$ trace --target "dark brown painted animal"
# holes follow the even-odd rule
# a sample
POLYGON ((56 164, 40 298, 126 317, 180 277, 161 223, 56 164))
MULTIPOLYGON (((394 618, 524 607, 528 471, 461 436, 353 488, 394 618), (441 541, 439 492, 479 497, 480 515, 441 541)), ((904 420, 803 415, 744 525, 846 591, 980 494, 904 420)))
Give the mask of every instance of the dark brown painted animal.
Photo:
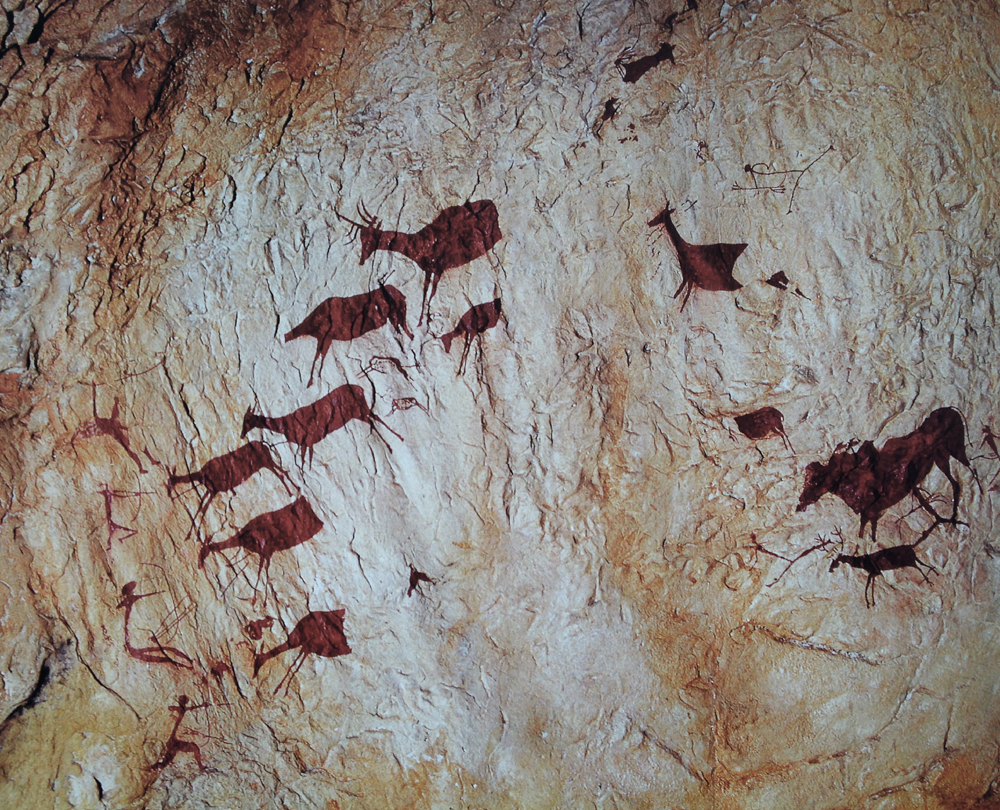
POLYGON ((450 353, 452 342, 457 337, 463 337, 465 341, 459 368, 459 375, 463 372, 467 356, 473 339, 489 329, 497 325, 501 312, 501 299, 497 298, 492 301, 476 305, 469 309, 460 319, 456 327, 452 331, 441 336, 446 353, 450 353))
MULTIPOLYGON (((314 454, 314 445, 331 433, 345 426, 349 421, 357 419, 368 423, 372 431, 384 441, 376 426, 378 422, 401 440, 401 436, 390 428, 380 417, 373 413, 365 398, 364 391, 357 385, 346 384, 335 389, 320 399, 285 416, 273 417, 253 414, 249 408, 245 415, 242 431, 244 437, 251 429, 260 428, 284 435, 289 441, 301 447, 303 464, 308 453, 310 464, 314 454)), ((385 442, 391 453, 391 447, 385 442)))
POLYGON ((680 236, 670 216, 674 211, 668 204, 663 211, 648 223, 652 227, 663 224, 677 253, 683 281, 675 293, 674 298, 685 292, 681 307, 682 312, 692 289, 696 286, 707 291, 735 291, 743 286, 733 278, 733 269, 736 261, 746 248, 747 243, 722 243, 706 245, 697 245, 688 243, 680 236))
POLYGON ((882 571, 912 567, 919 571, 926 582, 930 581, 921 566, 936 573, 936 569, 917 558, 915 548, 918 543, 893 547, 862 555, 838 555, 832 563, 829 570, 834 571, 839 565, 844 564, 866 572, 868 576, 865 589, 866 608, 874 605, 874 584, 876 577, 882 577, 882 571), (872 595, 869 602, 869 591, 872 595))
POLYGON ((317 361, 321 375, 325 357, 334 341, 350 341, 389 323, 412 339, 413 335, 406 326, 406 298, 396 287, 389 285, 368 292, 348 297, 331 297, 319 304, 304 320, 285 335, 285 343, 301 337, 314 337, 317 341, 317 349, 312 366, 307 387, 313 385, 317 361))
POLYGON ((289 635, 287 641, 267 652, 256 654, 254 660, 254 677, 268 660, 297 647, 300 651, 274 691, 275 695, 285 682, 289 685, 308 654, 313 654, 329 658, 346 655, 352 652, 346 637, 343 622, 346 610, 341 609, 333 611, 313 611, 300 620, 289 635))
POLYGON ((827 494, 837 495, 861 518, 860 537, 869 522, 872 527, 872 542, 876 539, 877 522, 885 511, 913 493, 922 507, 935 517, 935 521, 956 524, 961 485, 951 472, 950 459, 954 458, 967 467, 970 463, 966 454, 964 424, 960 413, 951 407, 934 410, 918 428, 906 436, 889 439, 880 451, 869 441, 865 441, 855 451, 835 452, 827 463, 814 462, 807 465, 804 486, 797 509, 801 512, 827 494), (953 513, 951 518, 941 518, 918 488, 934 466, 939 468, 953 486, 953 513))
POLYGON ((301 497, 292 503, 280 509, 257 516, 251 520, 233 536, 223 541, 202 545, 199 557, 199 567, 203 568, 206 559, 210 554, 233 548, 241 548, 259 556, 258 583, 263 572, 267 569, 274 554, 290 549, 307 541, 316 535, 324 525, 305 498, 301 497))
POLYGON ((668 43, 662 43, 656 53, 643 57, 631 62, 627 62, 622 58, 616 60, 615 64, 625 83, 635 83, 650 70, 669 60, 672 64, 676 64, 673 55, 673 47, 668 43))
POLYGON ((366 213, 362 214, 363 223, 359 223, 340 217, 356 227, 361 237, 361 265, 377 250, 389 250, 405 255, 416 263, 425 274, 421 312, 418 325, 422 323, 426 312, 436 292, 441 277, 447 270, 463 266, 484 255, 504 238, 499 226, 497 208, 491 200, 477 200, 442 210, 431 223, 415 233, 383 230, 380 222, 366 213))
POLYGON ((220 493, 232 491, 260 470, 267 469, 277 475, 290 496, 292 492, 288 485, 288 475, 277 462, 268 446, 260 441, 252 441, 245 445, 208 461, 199 471, 184 475, 171 474, 168 478, 168 491, 173 494, 175 485, 189 483, 196 487, 201 484, 205 491, 200 497, 199 505, 194 516, 192 527, 197 523, 198 517, 206 511, 211 500, 220 493))
POLYGON ((762 440, 772 436, 780 436, 788 448, 792 450, 791 444, 786 435, 783 426, 783 416, 779 410, 773 407, 766 407, 751 413, 735 417, 735 421, 739 430, 747 437, 754 440, 762 440))

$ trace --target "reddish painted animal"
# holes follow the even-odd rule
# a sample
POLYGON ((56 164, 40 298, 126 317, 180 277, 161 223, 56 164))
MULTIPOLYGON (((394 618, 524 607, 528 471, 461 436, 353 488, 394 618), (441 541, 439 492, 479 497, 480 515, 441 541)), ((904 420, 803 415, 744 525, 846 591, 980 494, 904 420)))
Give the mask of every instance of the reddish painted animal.
POLYGON ((256 516, 234 535, 226 540, 203 545, 199 555, 199 567, 203 568, 207 557, 211 554, 234 548, 241 548, 260 557, 257 575, 258 584, 263 572, 269 569, 271 559, 276 553, 290 549, 311 539, 323 528, 324 524, 317 516, 306 498, 302 497, 281 509, 256 516))
POLYGON ((425 582, 429 584, 434 584, 434 580, 430 578, 427 574, 417 569, 411 564, 409 564, 409 586, 407 592, 407 597, 410 597, 414 591, 419 589, 420 583, 425 582))
POLYGON ((381 222, 365 212, 361 213, 363 223, 354 222, 338 214, 343 219, 356 227, 361 236, 361 265, 377 250, 386 250, 399 253, 413 260, 425 274, 421 312, 418 325, 422 324, 441 277, 447 270, 463 266, 484 255, 504 238, 499 225, 497 208, 491 200, 477 200, 442 210, 431 223, 415 233, 382 230, 381 222))
POLYGON ((356 419, 367 422, 372 430, 385 443, 391 454, 392 448, 377 429, 376 422, 381 424, 402 441, 402 437, 372 411, 365 398, 363 390, 357 385, 346 384, 335 389, 320 399, 285 416, 275 417, 253 414, 249 408, 244 417, 242 436, 246 436, 251 429, 260 428, 284 435, 288 440, 301 447, 303 464, 308 453, 310 464, 314 454, 314 445, 331 433, 343 427, 350 421, 356 419))
POLYGON ((389 285, 364 293, 348 297, 331 297, 322 302, 298 325, 285 335, 285 343, 301 337, 314 337, 317 341, 317 349, 312 366, 307 387, 313 384, 317 360, 321 376, 325 357, 335 341, 350 341, 389 323, 412 339, 413 337, 406 324, 406 298, 396 287, 389 285))
POLYGON ((880 451, 869 441, 863 442, 856 451, 835 452, 826 465, 815 461, 807 466, 804 486, 797 509, 801 512, 827 494, 839 496, 861 519, 860 537, 869 522, 872 527, 872 542, 876 539, 877 522, 885 511, 912 493, 924 509, 934 516, 936 525, 940 522, 956 525, 961 485, 951 472, 950 459, 954 458, 968 468, 970 464, 965 448, 965 430, 961 414, 953 408, 946 407, 934 410, 918 428, 906 436, 889 439, 880 451), (953 486, 953 513, 951 518, 941 518, 929 503, 919 487, 935 465, 939 468, 953 486))
POLYGON ((651 227, 663 224, 677 253, 683 280, 673 297, 677 298, 681 293, 685 292, 681 307, 682 312, 692 290, 696 286, 707 291, 735 291, 743 286, 733 278, 733 269, 736 261, 746 248, 747 243, 723 243, 704 245, 690 244, 681 237, 670 217, 674 211, 668 204, 663 211, 648 223, 651 227))
POLYGON ((441 336, 446 353, 450 353, 452 342, 457 337, 463 337, 465 341, 458 374, 462 374, 470 347, 473 338, 481 335, 487 330, 497 325, 501 312, 501 299, 497 298, 492 301, 476 305, 469 309, 460 319, 454 330, 441 336))
POLYGON ((922 540, 910 545, 903 545, 880 550, 870 554, 858 555, 838 555, 832 563, 829 570, 834 571, 841 563, 865 571, 868 575, 865 590, 866 607, 870 608, 874 603, 874 584, 876 577, 882 577, 882 571, 912 567, 920 572, 925 581, 929 583, 929 579, 921 566, 932 572, 937 573, 935 568, 917 558, 915 548, 922 540), (872 597, 869 603, 869 591, 872 597))
POLYGON ((662 43, 656 53, 641 58, 631 62, 626 62, 622 57, 616 60, 615 64, 625 83, 635 83, 650 70, 669 60, 672 64, 676 64, 673 55, 673 47, 668 43, 662 43))
POLYGON ((254 658, 254 677, 268 660, 292 649, 299 649, 299 652, 274 691, 275 695, 284 683, 290 684, 292 679, 302 665, 306 656, 312 654, 330 658, 350 654, 352 650, 347 641, 343 622, 346 610, 341 609, 333 611, 312 611, 298 622, 289 635, 287 641, 265 653, 257 653, 254 658))
POLYGON ((794 452, 783 427, 783 415, 779 410, 773 407, 766 407, 751 413, 735 417, 735 421, 739 430, 747 437, 754 440, 762 440, 772 436, 780 436, 788 448, 794 452))
POLYGON ((179 484, 189 483, 196 487, 201 484, 205 491, 200 497, 199 505, 193 518, 192 529, 196 525, 199 515, 203 514, 214 497, 223 492, 232 491, 259 471, 265 469, 269 470, 278 476, 289 495, 293 494, 288 484, 288 475, 275 459, 270 449, 264 442, 255 440, 234 450, 210 460, 199 471, 184 475, 170 474, 167 483, 168 490, 173 496, 174 488, 179 484))

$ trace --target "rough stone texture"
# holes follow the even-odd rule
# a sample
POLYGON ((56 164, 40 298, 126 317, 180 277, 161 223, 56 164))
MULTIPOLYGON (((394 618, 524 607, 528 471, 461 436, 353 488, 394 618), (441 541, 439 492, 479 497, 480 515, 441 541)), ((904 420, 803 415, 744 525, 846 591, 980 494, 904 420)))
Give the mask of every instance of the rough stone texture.
MULTIPOLYGON (((1000 463, 981 442, 984 426, 1000 432, 996 403, 998 11, 994 2, 705 3, 663 26, 683 2, 544 2, 136 2, 4 0, 0 29, 0 450, 4 568, 0 581, 0 804, 4 807, 569 808, 984 808, 998 806, 998 567, 992 482, 1000 463), (806 464, 827 460, 840 443, 904 436, 944 405, 963 413, 975 477, 956 461, 962 526, 938 525, 918 551, 939 572, 886 571, 867 610, 862 570, 827 571, 834 554, 875 551, 847 504, 832 496, 796 513, 806 464), (269 471, 214 499, 191 533, 198 495, 166 481, 239 446, 243 413, 285 414, 351 382, 404 441, 355 420, 317 444, 311 465, 287 443, 274 452, 325 525, 314 538, 274 556, 258 587, 256 557, 238 549, 199 560, 199 540, 219 541, 293 499, 269 471), (409 258, 380 251, 362 265, 347 222, 362 204, 392 228, 415 232, 446 207, 493 199, 504 238, 491 253, 444 274, 427 323, 417 326, 424 275, 409 258), (320 380, 307 388, 315 341, 281 339, 324 299, 374 289, 384 281, 406 294, 412 340, 388 327, 332 347, 320 380), (738 292, 695 291, 680 312, 678 258, 663 229, 647 226, 668 200, 687 241, 749 243, 735 266, 738 292), (349 656, 307 656, 288 690, 274 691, 296 653, 281 655, 253 674, 255 653, 277 646, 307 612, 344 609, 349 656), (502 321, 475 341, 463 376, 439 340, 474 303, 503 299, 502 321), (186 666, 138 661, 126 648, 122 587, 133 580, 140 595, 129 618, 132 648, 163 644, 191 657, 186 666), (778 407, 788 436, 752 441, 735 430, 733 416, 778 407), (675 57, 628 84, 616 69, 670 41, 675 57), (192 703, 175 738, 196 743, 160 769, 182 694, 192 703), (131 453, 106 429, 116 401, 131 453), (780 270, 791 280, 787 291, 765 282, 780 270), (406 595, 412 566, 429 577, 406 595), (782 571, 822 537, 831 541, 782 571)), ((931 519, 909 495, 879 523, 881 547, 916 541, 931 519)), ((936 469, 923 484, 946 514, 951 487, 936 469)))

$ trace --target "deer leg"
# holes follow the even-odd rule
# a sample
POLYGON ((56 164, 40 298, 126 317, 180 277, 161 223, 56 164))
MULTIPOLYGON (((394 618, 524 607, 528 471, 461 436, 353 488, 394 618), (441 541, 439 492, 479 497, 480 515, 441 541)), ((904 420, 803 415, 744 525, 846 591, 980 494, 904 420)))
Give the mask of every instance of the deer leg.
POLYGON ((464 372, 465 366, 470 349, 473 338, 472 334, 466 333, 464 336, 464 344, 458 372, 458 376, 461 376, 464 372))
POLYGON ((915 566, 922 575, 926 583, 931 583, 927 575, 921 567, 921 566, 926 567, 929 571, 938 574, 937 569, 929 564, 919 560, 915 558, 915 566))
POLYGON ((953 525, 957 525, 961 522, 957 519, 958 508, 960 496, 960 484, 957 478, 953 477, 950 470, 950 463, 948 463, 941 468, 953 487, 953 514, 949 522, 953 525))
MULTIPOLYGON (((285 685, 287 680, 287 686, 289 687, 294 674, 293 670, 297 665, 301 668, 301 663, 307 655, 306 651, 300 650, 289 666, 285 674, 279 682, 273 693, 276 695, 283 685, 285 685)), ((286 695, 288 694, 288 690, 286 688, 286 695)))
POLYGON ((421 311, 420 317, 418 321, 418 326, 420 326, 423 322, 425 311, 429 306, 428 291, 433 273, 430 271, 425 271, 425 281, 423 289, 421 311))
POLYGON ((270 468, 279 479, 290 496, 294 494, 289 486, 288 482, 289 480, 287 474, 278 466, 270 467, 270 468))

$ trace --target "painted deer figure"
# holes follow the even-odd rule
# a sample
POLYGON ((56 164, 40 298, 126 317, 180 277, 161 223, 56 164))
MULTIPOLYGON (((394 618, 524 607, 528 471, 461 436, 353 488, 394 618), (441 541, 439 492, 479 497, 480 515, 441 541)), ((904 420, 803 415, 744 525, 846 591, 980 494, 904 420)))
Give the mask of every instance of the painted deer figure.
POLYGON ((471 308, 460 318, 459 322, 453 330, 441 336, 446 353, 450 353, 452 342, 457 337, 463 337, 465 341, 459 367, 459 376, 463 372, 470 347, 473 339, 481 335, 487 330, 497 325, 501 312, 501 299, 497 298, 492 301, 476 305, 471 308))
POLYGON ((354 226, 361 237, 361 265, 377 250, 386 250, 399 253, 413 260, 425 274, 421 312, 418 325, 422 324, 438 286, 441 276, 448 270, 463 266, 484 255, 504 238, 499 225, 497 208, 491 200, 479 200, 443 209, 431 223, 414 233, 384 230, 381 223, 361 208, 359 212, 363 222, 354 222, 339 214, 340 218, 354 226))
MULTIPOLYGON (((284 435, 289 441, 300 446, 303 464, 308 453, 310 464, 314 454, 314 445, 331 433, 343 427, 350 421, 356 419, 367 422, 373 432, 385 441, 375 425, 379 422, 402 441, 402 437, 373 412, 367 402, 362 388, 356 385, 346 384, 335 389, 314 403, 304 406, 285 416, 273 417, 255 414, 248 408, 244 418, 242 436, 246 436, 251 429, 260 428, 284 435)), ((391 453, 391 446, 385 443, 391 453)))
POLYGON ((241 548, 260 557, 257 575, 258 584, 263 572, 269 569, 271 559, 276 553, 290 549, 309 540, 317 534, 324 526, 304 496, 281 509, 256 516, 234 535, 223 541, 203 544, 199 556, 199 567, 203 569, 206 559, 210 554, 233 548, 241 548))
POLYGON ((961 414, 953 408, 945 407, 933 411, 918 428, 906 436, 889 439, 880 451, 869 441, 865 441, 854 451, 835 452, 827 463, 814 462, 807 465, 804 486, 797 509, 800 513, 827 493, 839 496, 861 519, 859 537, 863 535, 866 524, 871 523, 873 544, 876 539, 877 522, 885 511, 913 493, 922 507, 935 518, 935 523, 958 524, 957 515, 961 484, 951 473, 950 460, 954 458, 967 467, 970 463, 965 450, 965 430, 961 414), (935 465, 941 470, 953 487, 953 513, 951 518, 942 518, 932 507, 919 487, 935 465))
POLYGON ((349 297, 331 297, 319 304, 302 322, 287 333, 284 338, 285 342, 304 337, 314 337, 317 341, 317 350, 313 362, 307 387, 311 386, 316 375, 316 365, 318 360, 320 375, 326 355, 335 341, 350 341, 389 323, 412 339, 413 335, 406 326, 406 299, 396 287, 390 285, 349 297))
POLYGON ((743 286, 733 278, 733 269, 736 261, 747 247, 747 243, 723 243, 703 245, 690 244, 681 237, 670 217, 675 210, 670 208, 669 202, 661 213, 647 223, 651 226, 664 225, 677 253, 683 280, 673 297, 677 298, 684 291, 681 307, 682 312, 692 290, 696 286, 707 291, 735 291, 743 286))
POLYGON ((345 608, 333 611, 312 611, 299 621, 288 636, 287 641, 264 653, 257 653, 254 658, 254 677, 268 660, 292 649, 299 649, 299 652, 274 691, 275 695, 285 683, 289 686, 294 676, 301 667, 306 655, 313 654, 329 658, 350 654, 352 650, 348 643, 344 629, 345 608))
POLYGON ((870 554, 858 555, 837 555, 830 567, 831 572, 843 564, 865 571, 868 575, 865 590, 866 607, 874 606, 874 584, 876 577, 882 577, 882 571, 912 567, 920 572, 925 581, 929 583, 929 579, 923 569, 937 573, 934 567, 918 559, 916 555, 916 546, 926 538, 922 537, 917 543, 882 549, 870 554), (869 591, 872 597, 869 603, 869 591))
POLYGON ((256 440, 210 460, 197 472, 181 475, 174 473, 169 476, 167 482, 168 491, 173 495, 175 487, 179 484, 201 485, 204 489, 193 519, 192 530, 197 523, 198 517, 207 511, 208 505, 219 493, 232 491, 260 470, 266 469, 278 476, 289 495, 293 494, 288 484, 288 476, 275 459, 269 447, 262 441, 256 440))

